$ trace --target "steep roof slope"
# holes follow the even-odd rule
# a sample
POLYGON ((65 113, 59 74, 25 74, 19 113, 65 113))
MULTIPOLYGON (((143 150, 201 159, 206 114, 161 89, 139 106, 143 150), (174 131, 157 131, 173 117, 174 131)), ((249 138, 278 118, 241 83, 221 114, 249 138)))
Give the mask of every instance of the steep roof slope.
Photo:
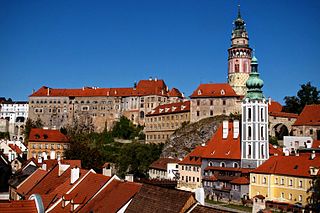
POLYGON ((301 113, 298 117, 293 126, 302 126, 300 125, 309 126, 319 126, 320 124, 320 104, 314 104, 312 105, 306 105, 301 113))

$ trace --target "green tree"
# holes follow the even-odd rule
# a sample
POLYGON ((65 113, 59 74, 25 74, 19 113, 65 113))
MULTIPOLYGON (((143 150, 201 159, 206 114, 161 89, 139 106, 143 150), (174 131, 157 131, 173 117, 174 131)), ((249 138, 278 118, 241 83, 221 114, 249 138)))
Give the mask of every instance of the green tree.
POLYGON ((309 206, 314 212, 320 212, 320 178, 318 175, 318 177, 314 179, 313 183, 310 189, 308 189, 308 192, 311 192, 311 195, 307 198, 309 206))
POLYGON ((10 135, 9 132, 0 132, 0 139, 10 139, 10 135))
POLYGON ((311 85, 311 82, 307 82, 306 84, 301 85, 301 89, 297 92, 297 96, 286 96, 284 99, 285 103, 284 110, 286 112, 296 113, 300 114, 303 109, 305 105, 314 104, 319 104, 320 102, 320 91, 318 91, 317 87, 311 85))
POLYGON ((123 139, 135 139, 136 137, 140 139, 144 139, 145 137, 143 131, 142 133, 143 127, 144 126, 137 125, 139 126, 134 125, 129 119, 124 116, 122 116, 119 121, 115 124, 112 130, 112 135, 115 137, 123 139))

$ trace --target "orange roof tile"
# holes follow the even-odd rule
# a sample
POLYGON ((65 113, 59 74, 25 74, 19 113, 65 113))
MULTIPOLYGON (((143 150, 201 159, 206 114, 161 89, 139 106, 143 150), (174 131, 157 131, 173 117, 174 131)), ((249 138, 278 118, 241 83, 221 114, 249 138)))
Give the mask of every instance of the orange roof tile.
POLYGON ((168 93, 168 96, 171 97, 177 97, 182 98, 183 96, 181 92, 176 88, 172 88, 168 93))
POLYGON ((38 169, 28 177, 22 184, 18 186, 16 192, 23 196, 27 194, 47 173, 48 172, 41 169, 38 169))
POLYGON ((284 154, 282 148, 280 147, 275 147, 271 144, 269 144, 269 152, 270 156, 276 155, 279 156, 284 154))
POLYGON ((16 145, 12 144, 9 144, 9 147, 15 152, 20 155, 21 153, 22 155, 22 150, 16 145))
POLYGON ((238 168, 231 167, 227 167, 211 166, 207 166, 205 169, 205 171, 210 171, 208 170, 215 171, 229 171, 238 172, 245 173, 249 173, 254 170, 251 168, 244 168, 236 167, 238 168))
POLYGON ((270 112, 269 110, 269 115, 271 116, 278 117, 293 118, 297 118, 298 116, 299 115, 294 113, 280 112, 270 112))
POLYGON ((313 140, 312 147, 312 148, 317 149, 315 148, 320 148, 320 140, 313 140))
POLYGON ((271 112, 281 112, 283 107, 280 103, 275 101, 271 101, 271 103, 268 107, 269 114, 271 112))
POLYGON ((301 113, 293 125, 296 126, 319 126, 320 124, 320 104, 317 105, 315 104, 311 105, 306 105, 301 113))
POLYGON ((202 161, 201 157, 203 152, 205 148, 204 146, 198 146, 191 152, 181 161, 177 164, 186 165, 194 165, 201 166, 202 161))
POLYGON ((310 154, 301 154, 298 156, 272 156, 266 161, 251 173, 273 174, 292 176, 303 177, 311 177, 310 174, 310 168, 311 166, 319 168, 320 166, 320 155, 319 157, 318 153, 314 159, 310 159, 310 154))
POLYGON ((64 142, 64 143, 69 141, 67 137, 58 130, 53 130, 37 128, 32 128, 29 137, 29 141, 32 142, 64 142))
POLYGON ((179 161, 178 159, 170 158, 161 158, 157 160, 152 163, 149 167, 150 168, 158 169, 161 170, 165 170, 166 172, 167 168, 167 164, 170 163, 178 163, 179 161))
POLYGON ((234 139, 233 136, 233 122, 229 122, 228 131, 228 135, 226 139, 223 139, 223 126, 221 125, 213 136, 208 142, 204 151, 203 150, 202 158, 227 159, 231 159, 240 160, 241 158, 241 152, 240 147, 241 149, 240 138, 240 133, 239 131, 238 137, 234 139))
POLYGON ((250 183, 248 178, 244 177, 241 177, 237 178, 233 180, 230 182, 231 184, 240 185, 248 185, 250 183))
POLYGON ((217 84, 200 84, 196 90, 194 91, 190 97, 190 98, 209 97, 239 97, 230 85, 226 83, 221 83, 217 84))
POLYGON ((134 196, 141 188, 142 184, 131 182, 125 182, 117 180, 114 180, 106 186, 100 193, 86 204, 81 210, 83 212, 116 212, 123 206, 131 200, 134 196))
POLYGON ((38 213, 35 202, 34 200, 20 200, 18 201, 11 201, 8 203, 0 203, 0 212, 11 213, 38 213))
POLYGON ((184 101, 186 102, 181 102, 166 104, 160 105, 158 106, 146 115, 147 116, 152 116, 166 114, 180 113, 185 112, 190 112, 190 101, 184 101))

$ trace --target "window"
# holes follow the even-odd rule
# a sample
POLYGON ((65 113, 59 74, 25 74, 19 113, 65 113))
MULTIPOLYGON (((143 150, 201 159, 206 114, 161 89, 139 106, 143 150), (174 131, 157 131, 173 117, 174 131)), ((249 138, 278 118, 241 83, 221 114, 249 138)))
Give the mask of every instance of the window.
POLYGON ((310 135, 314 134, 313 133, 313 129, 310 129, 310 135))
POLYGON ((302 180, 300 180, 299 183, 299 187, 302 188, 302 180))
POLYGON ((182 170, 184 170, 184 166, 182 166, 182 170))
POLYGON ((197 111, 197 115, 199 118, 200 114, 200 111, 197 111))
POLYGON ((210 105, 213 105, 213 100, 210 100, 210 105))
POLYGON ((289 200, 292 200, 292 194, 290 192, 288 199, 289 197, 289 200))
POLYGON ((182 182, 184 180, 184 176, 181 176, 182 182))
POLYGON ((252 178, 252 183, 256 183, 256 177, 254 175, 252 178))
POLYGON ((226 100, 223 100, 223 105, 226 105, 226 100))
POLYGON ((278 178, 275 178, 275 184, 278 184, 278 178))
POLYGON ((301 203, 302 199, 302 195, 299 195, 299 200, 301 203))
POLYGON ((281 178, 281 183, 279 184, 284 185, 284 178, 281 178))
POLYGON ((213 116, 213 110, 210 110, 210 116, 213 116))
POLYGON ((267 181, 266 177, 263 177, 263 184, 266 184, 267 182, 267 181))
POLYGON ((234 168, 238 168, 239 167, 238 163, 234 162, 233 165, 234 168))
POLYGON ((224 162, 221 162, 220 165, 220 167, 225 167, 226 166, 224 162))
POLYGON ((251 121, 251 116, 252 112, 251 114, 251 108, 248 108, 248 121, 251 121))
POLYGON ((197 182, 199 182, 199 177, 197 177, 197 182))
POLYGON ((239 64, 235 64, 235 72, 239 72, 239 64))
POLYGON ((248 126, 248 140, 251 140, 252 133, 252 129, 251 126, 248 126))
POLYGON ((200 104, 200 100, 197 100, 197 106, 201 105, 200 104))
POLYGON ((283 192, 281 194, 281 198, 284 198, 285 196, 283 192))
POLYGON ((289 181, 289 186, 292 186, 293 184, 293 182, 291 178, 289 181))

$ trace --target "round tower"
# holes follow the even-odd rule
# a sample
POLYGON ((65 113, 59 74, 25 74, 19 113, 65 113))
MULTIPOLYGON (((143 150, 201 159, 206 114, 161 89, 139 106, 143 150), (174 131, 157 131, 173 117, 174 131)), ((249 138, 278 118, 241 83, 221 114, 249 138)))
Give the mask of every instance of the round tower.
POLYGON ((251 69, 250 67, 252 55, 252 50, 249 46, 249 39, 248 34, 246 30, 246 25, 244 20, 242 19, 240 11, 240 4, 238 7, 238 13, 237 18, 234 22, 234 28, 232 32, 231 46, 228 50, 228 82, 238 95, 245 96, 247 90, 246 85, 246 81, 248 80, 251 69))

